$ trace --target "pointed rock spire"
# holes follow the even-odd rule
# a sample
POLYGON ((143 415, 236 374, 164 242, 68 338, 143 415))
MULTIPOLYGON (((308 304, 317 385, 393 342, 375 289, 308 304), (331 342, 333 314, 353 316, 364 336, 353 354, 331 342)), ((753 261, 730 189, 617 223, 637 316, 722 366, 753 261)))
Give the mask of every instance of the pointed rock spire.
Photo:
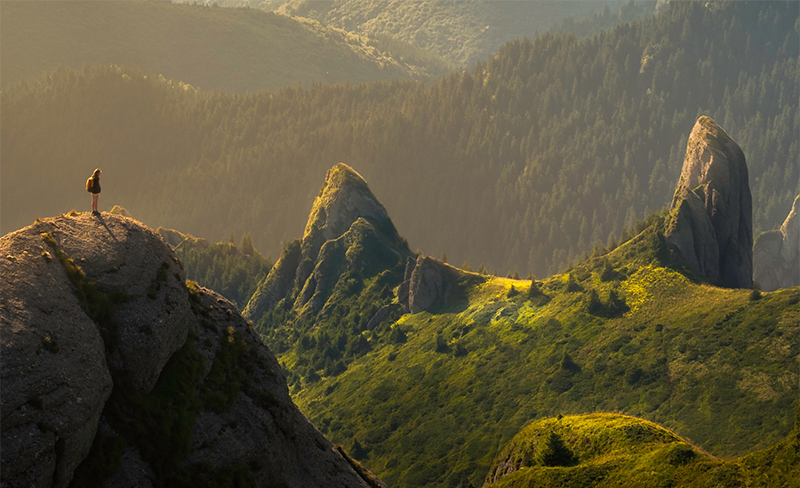
POLYGON ((340 162, 328 171, 323 185, 312 206, 302 239, 294 242, 286 248, 266 279, 261 283, 243 312, 245 317, 255 320, 283 299, 291 300, 295 307, 301 308, 310 303, 313 310, 318 311, 324 304, 342 272, 347 268, 369 274, 387 263, 403 259, 411 254, 405 241, 400 237, 385 208, 374 195, 362 176, 346 164, 340 162))
POLYGON ((710 117, 702 116, 697 121, 688 139, 687 150, 682 170, 672 203, 671 214, 666 233, 667 241, 676 246, 681 256, 690 268, 707 277, 716 285, 732 288, 751 288, 753 284, 752 277, 752 202, 748 179, 748 172, 744 155, 741 149, 710 117))

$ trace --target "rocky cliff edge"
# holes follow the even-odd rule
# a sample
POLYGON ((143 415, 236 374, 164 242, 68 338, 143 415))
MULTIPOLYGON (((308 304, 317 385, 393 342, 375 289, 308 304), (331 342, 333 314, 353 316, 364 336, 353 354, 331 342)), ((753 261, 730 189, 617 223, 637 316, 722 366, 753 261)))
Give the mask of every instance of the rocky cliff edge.
POLYGON ((306 487, 376 487, 384 484, 330 443, 302 414, 291 401, 284 377, 274 356, 229 301, 214 292, 184 281, 182 265, 158 233, 127 217, 105 213, 100 217, 74 213, 44 220, 0 238, 0 330, 2 394, 0 398, 3 425, 0 429, 2 486, 150 486, 187 485, 225 480, 244 485, 306 487))

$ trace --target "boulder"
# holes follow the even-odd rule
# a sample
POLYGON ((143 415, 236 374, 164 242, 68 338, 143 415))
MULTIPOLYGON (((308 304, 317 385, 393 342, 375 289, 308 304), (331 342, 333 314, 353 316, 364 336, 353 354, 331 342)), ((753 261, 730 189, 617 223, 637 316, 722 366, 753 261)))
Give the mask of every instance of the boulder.
POLYGON ((169 229, 161 227, 157 227, 156 231, 173 249, 177 247, 186 239, 192 236, 185 234, 173 229, 169 229))
POLYGON ((409 280, 400 285, 398 292, 398 298, 406 295, 406 288, 408 299, 407 306, 411 314, 431 310, 434 306, 447 304, 452 296, 454 289, 464 280, 477 281, 484 280, 478 274, 468 273, 428 256, 419 256, 416 261, 409 280))
POLYGON ((698 119, 688 139, 686 156, 673 200, 665 234, 668 242, 676 247, 681 257, 692 270, 706 277, 714 284, 730 288, 752 288, 752 202, 748 179, 748 172, 744 155, 739 147, 711 118, 704 116, 698 119))
POLYGON ((756 239, 753 252, 754 268, 754 279, 764 291, 773 291, 778 289, 800 285, 800 218, 798 214, 800 210, 800 196, 796 196, 791 211, 779 229, 763 233, 756 239))

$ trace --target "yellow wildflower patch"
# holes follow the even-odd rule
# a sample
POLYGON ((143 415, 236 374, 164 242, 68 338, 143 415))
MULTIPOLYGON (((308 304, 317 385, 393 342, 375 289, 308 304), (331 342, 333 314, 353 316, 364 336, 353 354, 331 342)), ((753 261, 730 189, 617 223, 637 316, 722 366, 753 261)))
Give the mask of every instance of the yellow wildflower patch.
POLYGON ((660 296, 669 296, 675 293, 678 293, 691 283, 687 278, 680 274, 667 268, 649 265, 641 268, 621 284, 626 296, 626 303, 630 309, 630 313, 635 313, 647 302, 653 300, 656 290, 660 296))

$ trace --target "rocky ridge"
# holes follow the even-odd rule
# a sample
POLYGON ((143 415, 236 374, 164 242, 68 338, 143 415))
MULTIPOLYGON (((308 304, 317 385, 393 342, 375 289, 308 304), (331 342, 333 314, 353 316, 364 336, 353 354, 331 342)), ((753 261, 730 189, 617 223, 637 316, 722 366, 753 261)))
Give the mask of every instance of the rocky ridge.
POLYGON ((177 483, 194 484, 226 479, 257 486, 384 486, 376 478, 334 446, 293 405, 278 361, 230 302, 214 292, 185 282, 181 263, 159 234, 130 218, 105 213, 100 217, 74 213, 42 221, 0 238, 0 270, 4 281, 0 294, 0 327, 2 331, 1 464, 3 486, 159 486, 177 483))
POLYGON ((745 157, 738 145, 710 117, 702 116, 697 120, 688 139, 685 160, 673 199, 665 236, 668 242, 676 247, 681 257, 692 270, 706 277, 716 285, 731 288, 752 288, 753 263, 752 203, 745 157))
POLYGON ((329 170, 322 188, 312 207, 303 237, 287 245, 266 279, 262 282, 244 310, 244 316, 254 321, 283 301, 284 307, 292 307, 301 313, 317 313, 322 310, 343 277, 349 272, 356 272, 368 277, 400 267, 403 278, 395 283, 397 301, 388 296, 385 303, 368 322, 367 329, 371 329, 391 315, 398 313, 416 313, 447 304, 459 287, 468 281, 483 280, 480 275, 465 272, 431 257, 413 255, 395 228, 386 210, 373 194, 364 180, 356 171, 340 162, 329 170))
POLYGON ((763 233, 756 238, 753 254, 754 266, 754 279, 764 291, 772 291, 782 288, 800 285, 800 216, 800 195, 795 198, 791 211, 779 229, 763 233))
POLYGON ((243 312, 245 317, 255 320, 282 300, 289 300, 294 307, 315 313, 321 310, 343 273, 352 270, 371 275, 391 267, 411 254, 405 241, 400 238, 385 208, 376 198, 361 175, 344 163, 339 163, 329 170, 319 194, 313 204, 302 239, 291 243, 286 247, 268 276, 260 285, 243 312))

